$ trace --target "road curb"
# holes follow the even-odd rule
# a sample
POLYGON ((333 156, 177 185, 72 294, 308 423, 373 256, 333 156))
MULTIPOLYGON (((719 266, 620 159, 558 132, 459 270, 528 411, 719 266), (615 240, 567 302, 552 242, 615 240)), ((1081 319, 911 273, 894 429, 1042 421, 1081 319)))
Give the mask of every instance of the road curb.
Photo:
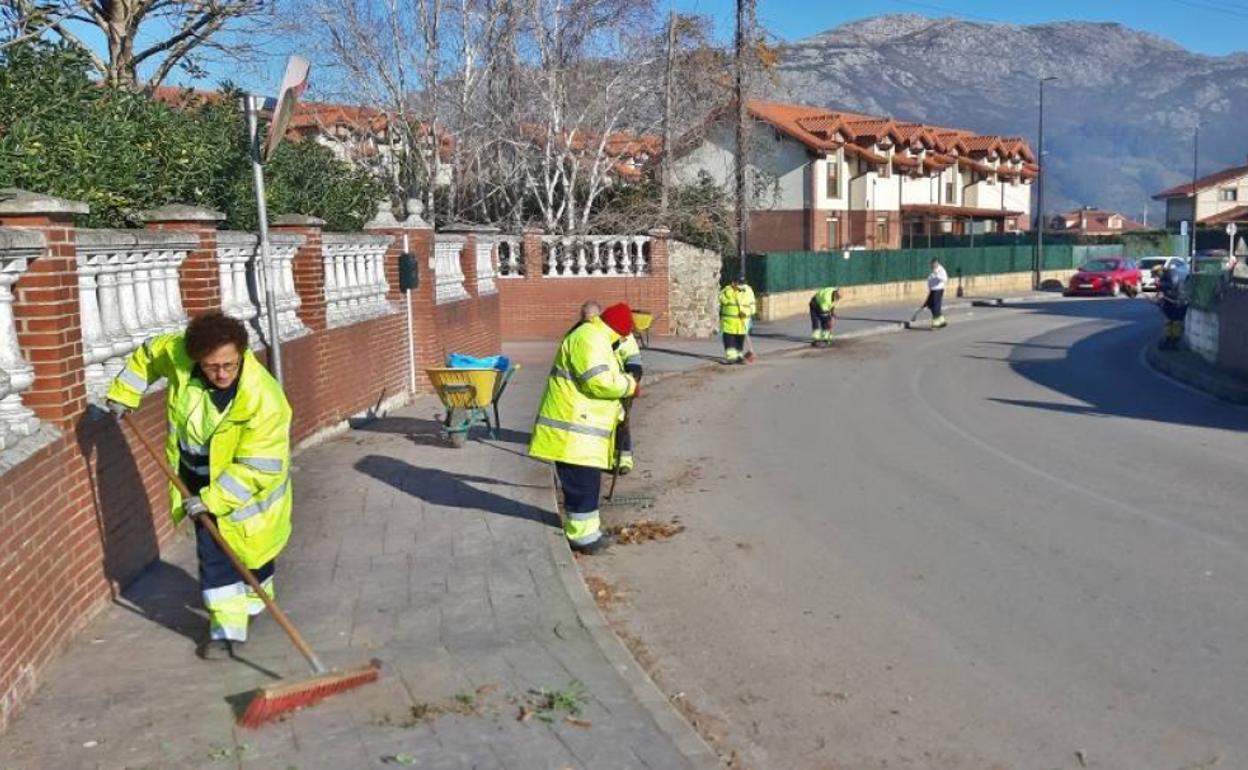
MULTIPOLYGON (((589 592, 560 526, 546 535, 552 561, 580 622, 614 670, 627 684, 633 695, 649 714, 660 731, 668 737, 693 770, 723 770, 724 766, 715 752, 671 703, 634 657, 614 631, 589 592)), ((555 511, 559 509, 553 468, 551 474, 551 493, 555 511)))
POLYGON ((1150 345, 1146 348, 1145 359, 1152 368, 1165 375, 1222 400, 1239 405, 1248 405, 1248 384, 1241 384, 1228 379, 1223 375, 1211 372, 1185 361, 1181 355, 1168 353, 1159 349, 1156 345, 1150 345))

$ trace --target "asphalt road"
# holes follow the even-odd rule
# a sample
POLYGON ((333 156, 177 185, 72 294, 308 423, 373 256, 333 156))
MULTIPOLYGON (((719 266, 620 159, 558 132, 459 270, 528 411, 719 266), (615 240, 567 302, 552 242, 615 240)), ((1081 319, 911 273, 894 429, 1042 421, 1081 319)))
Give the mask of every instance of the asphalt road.
POLYGON ((678 516, 689 530, 664 543, 619 547, 587 567, 621 592, 609 615, 661 685, 737 767, 784 770, 1106 768, 1176 770, 1248 766, 1248 413, 1161 378, 1143 364, 1142 349, 1158 335, 1159 317, 1151 303, 1125 300, 1056 301, 1013 309, 990 309, 940 332, 916 331, 681 377, 653 386, 633 412, 640 473, 621 482, 621 495, 656 497, 651 510, 611 509, 606 520, 678 516))

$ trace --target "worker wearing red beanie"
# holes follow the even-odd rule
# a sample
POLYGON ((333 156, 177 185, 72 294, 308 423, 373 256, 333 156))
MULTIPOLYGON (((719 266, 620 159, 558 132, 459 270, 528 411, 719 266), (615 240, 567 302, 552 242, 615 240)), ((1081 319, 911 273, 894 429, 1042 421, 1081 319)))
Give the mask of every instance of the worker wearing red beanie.
POLYGON ((556 354, 533 431, 528 454, 538 459, 554 462, 563 493, 566 515, 564 530, 572 550, 588 554, 600 552, 610 545, 610 538, 601 531, 599 504, 602 471, 611 469, 615 464, 614 437, 623 415, 621 399, 633 396, 637 390, 636 380, 623 372, 612 346, 633 329, 631 308, 621 303, 607 308, 600 315, 577 325, 562 341, 556 354))

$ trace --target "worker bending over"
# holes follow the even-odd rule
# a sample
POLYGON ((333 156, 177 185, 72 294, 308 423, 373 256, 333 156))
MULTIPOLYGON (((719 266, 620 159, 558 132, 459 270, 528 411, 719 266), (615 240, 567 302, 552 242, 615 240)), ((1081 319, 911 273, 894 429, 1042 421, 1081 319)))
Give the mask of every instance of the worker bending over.
POLYGON ((832 341, 836 305, 840 298, 839 288, 834 287, 826 287, 818 290, 811 298, 809 306, 812 329, 812 345, 818 347, 830 345, 832 341))
MULTIPOLYGON (((619 340, 615 345, 615 355, 624 372, 633 377, 639 388, 643 375, 641 349, 635 335, 630 333, 619 340)), ((616 440, 617 458, 620 475, 626 475, 632 471, 634 466, 631 437, 631 417, 632 397, 623 400, 625 411, 624 417, 617 429, 616 440)))
POLYGON ((578 325, 563 338, 557 351, 541 402, 529 449, 531 457, 553 462, 563 495, 566 515, 564 527, 565 534, 573 551, 589 554, 597 553, 610 546, 610 538, 601 531, 599 505, 602 471, 614 468, 614 441, 616 430, 623 416, 622 400, 638 393, 637 380, 624 372, 613 348, 615 342, 632 333, 632 313, 628 305, 621 303, 606 308, 601 314, 578 325))

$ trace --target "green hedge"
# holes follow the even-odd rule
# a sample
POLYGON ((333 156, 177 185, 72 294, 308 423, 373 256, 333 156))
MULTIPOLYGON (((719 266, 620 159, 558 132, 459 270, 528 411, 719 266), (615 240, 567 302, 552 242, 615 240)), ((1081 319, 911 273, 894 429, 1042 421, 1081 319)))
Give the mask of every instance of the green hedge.
MULTIPOLYGON (((758 294, 770 294, 831 286, 851 286, 922 280, 928 275, 932 258, 939 259, 952 277, 1019 273, 1033 271, 1034 246, 988 246, 969 248, 945 248, 834 252, 774 252, 763 255, 752 255, 747 260, 747 279, 758 294)), ((1099 245, 1045 244, 1042 265, 1045 270, 1073 269, 1094 258, 1122 255, 1123 245, 1099 245)), ((730 257, 724 260, 724 279, 729 280, 738 273, 737 259, 730 257)))

